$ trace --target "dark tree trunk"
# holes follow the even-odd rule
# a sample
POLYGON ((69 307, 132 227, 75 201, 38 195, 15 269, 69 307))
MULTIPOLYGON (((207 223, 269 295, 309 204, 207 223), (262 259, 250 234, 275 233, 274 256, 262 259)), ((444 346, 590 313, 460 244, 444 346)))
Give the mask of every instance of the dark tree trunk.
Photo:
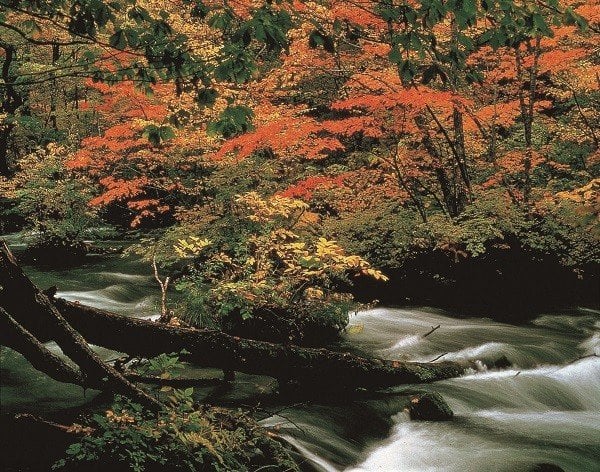
POLYGON ((66 363, 59 357, 50 351, 31 334, 18 323, 0 306, 0 344, 9 347, 22 354, 31 364, 36 369, 46 374, 50 377, 61 382, 76 384, 81 386, 85 385, 85 379, 81 373, 77 369, 66 363))
POLYGON ((40 341, 46 336, 56 341, 65 355, 78 365, 85 381, 85 385, 102 390, 123 394, 147 407, 155 410, 161 407, 160 403, 130 382, 120 373, 110 366, 104 363, 88 345, 85 340, 63 317, 49 300, 24 274, 5 243, 0 243, 0 306, 20 325, 40 341))
MULTIPOLYGON (((54 130, 58 130, 57 117, 57 107, 58 85, 55 77, 52 81, 52 88, 50 96, 50 113, 49 120, 51 125, 54 130)), ((55 67, 60 58, 60 48, 59 44, 52 44, 52 65, 55 67)))
MULTIPOLYGON (((17 51, 14 45, 5 42, 0 39, 0 46, 4 51, 4 58, 0 72, 0 76, 3 82, 3 92, 0 96, 0 113, 5 113, 10 116, 14 114, 24 103, 23 97, 15 88, 14 84, 15 78, 12 74, 11 68, 16 58, 17 51)), ((5 123, 0 132, 0 174, 6 177, 10 177, 10 167, 8 163, 8 152, 9 140, 11 133, 14 128, 14 124, 5 123)))
POLYGON ((176 327, 141 319, 122 316, 68 301, 58 299, 53 302, 65 319, 91 343, 122 352, 144 357, 151 357, 164 353, 188 351, 182 358, 201 366, 214 367, 229 371, 235 371, 269 376, 282 380, 294 380, 304 384, 325 387, 378 389, 398 384, 430 382, 458 376, 465 370, 465 366, 450 362, 428 363, 412 363, 365 358, 347 353, 340 353, 321 348, 303 348, 234 337, 218 331, 176 327))
POLYGON ((10 177, 10 168, 8 162, 8 150, 10 134, 12 130, 12 126, 8 125, 1 129, 0 130, 0 175, 6 177, 10 177))

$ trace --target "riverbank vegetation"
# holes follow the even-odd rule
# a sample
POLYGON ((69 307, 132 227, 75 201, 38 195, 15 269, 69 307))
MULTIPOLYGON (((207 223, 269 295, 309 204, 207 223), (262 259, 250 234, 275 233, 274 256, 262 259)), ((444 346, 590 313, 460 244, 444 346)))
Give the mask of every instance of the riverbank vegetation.
MULTIPOLYGON (((348 327, 348 312, 377 298, 392 303, 423 302, 513 314, 549 303, 598 303, 600 240, 600 70, 599 59, 600 5, 596 0, 551 0, 533 3, 513 0, 389 1, 271 1, 241 2, 126 0, 117 2, 61 0, 53 3, 0 0, 0 230, 27 232, 29 262, 76 264, 97 250, 92 242, 121 236, 134 240, 128 251, 145 257, 162 293, 159 322, 175 330, 216 333, 257 342, 280 342, 300 359, 309 354, 295 345, 324 345, 348 327)), ((123 393, 147 408, 152 405, 146 393, 105 365, 112 392, 123 393)), ((207 469, 229 468, 212 439, 198 435, 199 459, 207 469)), ((31 292, 31 307, 67 324, 46 295, 31 292)), ((28 327, 4 292, 5 321, 25 337, 28 327)), ((258 344, 246 344, 256 363, 280 351, 258 344)), ((96 365, 104 364, 78 344, 75 360, 96 365)), ((144 415, 135 420, 148 437, 163 444, 144 415)), ((283 384, 300 380, 278 366, 269 372, 283 384)), ((27 349, 40 354, 41 332, 31 332, 27 349)), ((89 443, 77 451, 99 458, 89 443)), ((230 373, 244 362, 218 364, 230 373)), ((379 365, 364 368, 388 378, 379 365)), ((105 418, 96 426, 113 427, 116 423, 105 418)), ((190 446, 166 441, 168 449, 190 446)), ((338 359, 325 353, 315 359, 338 359)))

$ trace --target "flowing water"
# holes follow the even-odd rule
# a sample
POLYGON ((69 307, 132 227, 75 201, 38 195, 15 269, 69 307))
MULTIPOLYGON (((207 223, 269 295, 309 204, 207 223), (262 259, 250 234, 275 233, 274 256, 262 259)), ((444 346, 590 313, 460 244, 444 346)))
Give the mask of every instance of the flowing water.
MULTIPOLYGON (((485 318, 462 318, 450 313, 428 308, 399 309, 379 308, 355 314, 350 322, 358 327, 342 340, 340 347, 357 353, 389 359, 427 361, 440 357, 445 360, 470 360, 481 367, 461 377, 425 386, 402 386, 383 393, 296 403, 289 407, 281 397, 268 397, 264 409, 275 413, 267 413, 261 423, 275 428, 302 453, 308 471, 461 471, 527 471, 536 463, 552 463, 568 471, 600 471, 600 356, 600 312, 582 309, 545 314, 522 326, 507 325, 485 318), (439 392, 456 414, 451 422, 411 422, 403 410, 409 394, 415 390, 439 392), (486 369, 483 363, 496 360, 505 355, 512 365, 507 369, 486 369), (428 337, 422 335, 439 325, 428 337)), ((149 317, 157 314, 157 291, 148 266, 132 259, 109 256, 91 259, 82 266, 61 271, 25 268, 40 287, 59 286, 58 296, 131 316, 149 317)), ((86 404, 94 395, 51 380, 34 370, 16 353, 3 348, 2 354, 0 399, 3 412, 23 411, 51 413, 86 404)), ((269 392, 273 380, 239 374, 232 391, 199 391, 214 403, 250 404, 262 392, 269 392)), ((104 359, 114 357, 114 352, 99 350, 104 359)), ((188 375, 207 374, 207 370, 193 369, 188 375)), ((18 251, 19 244, 16 238, 8 241, 18 251)))
POLYGON ((580 310, 565 314, 542 315, 526 326, 512 326, 481 318, 459 319, 434 309, 393 309, 381 308, 358 314, 351 322, 364 326, 360 334, 348 336, 346 342, 358 347, 360 351, 384 358, 429 361, 445 353, 443 360, 493 361, 505 355, 514 365, 506 370, 480 369, 462 377, 429 385, 424 390, 439 392, 456 414, 452 422, 411 422, 402 409, 406 401, 401 394, 411 388, 398 388, 384 400, 378 399, 363 402, 370 414, 358 420, 350 432, 343 429, 353 421, 341 415, 329 419, 326 411, 318 421, 298 425, 311 432, 307 438, 295 434, 294 440, 323 471, 510 471, 529 470, 535 463, 553 463, 568 471, 600 471, 600 358, 591 355, 600 355, 600 316, 598 312, 580 310), (371 416, 392 418, 392 426, 384 439, 372 437, 366 445, 353 435, 360 434, 360 422, 371 416), (438 324, 439 329, 425 338, 419 336, 438 324))

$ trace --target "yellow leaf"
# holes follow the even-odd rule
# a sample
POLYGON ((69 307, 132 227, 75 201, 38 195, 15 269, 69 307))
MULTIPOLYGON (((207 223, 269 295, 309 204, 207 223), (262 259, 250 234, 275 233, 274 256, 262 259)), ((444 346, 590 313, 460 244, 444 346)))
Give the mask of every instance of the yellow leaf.
POLYGON ((361 333, 364 329, 364 325, 360 324, 361 325, 351 325, 346 328, 346 332, 349 334, 354 335, 352 334, 357 334, 361 333))

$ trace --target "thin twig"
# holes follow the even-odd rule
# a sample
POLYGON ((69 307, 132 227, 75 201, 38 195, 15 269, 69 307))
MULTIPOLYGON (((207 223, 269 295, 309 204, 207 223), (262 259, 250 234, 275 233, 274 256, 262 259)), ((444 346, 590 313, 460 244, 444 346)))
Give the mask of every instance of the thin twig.
POLYGON ((167 308, 167 292, 170 280, 169 276, 166 277, 164 281, 160 278, 156 261, 156 257, 153 256, 152 264, 154 272, 154 277, 158 283, 161 289, 161 311, 160 322, 168 322, 170 319, 170 315, 167 308))
POLYGON ((153 376, 147 376, 135 373, 128 372, 124 374, 127 379, 134 382, 159 385, 162 386, 168 386, 177 388, 198 387, 218 386, 223 384, 223 380, 218 378, 201 378, 197 379, 189 378, 164 378, 153 376))
POLYGON ((432 327, 432 329, 428 332, 422 336, 424 338, 428 336, 434 332, 442 326, 440 325, 435 326, 437 327, 432 327))
POLYGON ((429 363, 435 362, 436 361, 448 354, 448 352, 444 352, 446 353, 441 354, 435 358, 429 361, 429 363))

